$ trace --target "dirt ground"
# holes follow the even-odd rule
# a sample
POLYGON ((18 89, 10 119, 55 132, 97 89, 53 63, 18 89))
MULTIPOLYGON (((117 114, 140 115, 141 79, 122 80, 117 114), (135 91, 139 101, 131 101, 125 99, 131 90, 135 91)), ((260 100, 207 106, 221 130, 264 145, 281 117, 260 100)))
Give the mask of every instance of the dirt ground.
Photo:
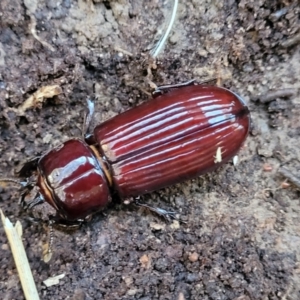
MULTIPOLYGON (((299 189, 292 185, 283 189, 284 177, 278 173, 279 166, 284 166, 300 178, 300 110, 299 82, 300 74, 300 1, 278 0, 249 0, 231 1, 193 0, 181 2, 175 24, 164 50, 158 57, 157 69, 153 70, 153 81, 159 85, 182 82, 192 79, 200 81, 217 78, 217 84, 227 87, 244 97, 252 113, 253 127, 245 146, 239 153, 239 163, 236 167, 229 163, 213 173, 145 196, 142 200, 154 206, 177 211, 184 223, 168 222, 144 210, 116 203, 75 231, 53 230, 53 259, 48 263, 42 262, 42 250, 48 239, 47 225, 34 222, 18 205, 18 189, 0 187, 0 207, 12 221, 21 220, 24 230, 23 239, 33 274, 41 299, 236 299, 300 299, 300 229, 299 189), (65 274, 56 286, 46 287, 43 283, 48 277, 65 274), (280 90, 292 87, 292 93, 271 94, 270 90, 280 90)), ((99 123, 148 99, 151 89, 146 79, 149 53, 159 38, 172 7, 172 1, 150 0, 87 1, 49 0, 0 0, 0 177, 13 177, 18 167, 29 158, 38 155, 72 137, 80 137, 87 96, 93 96, 94 85, 97 100, 95 122, 99 123), (41 87, 58 84, 64 93, 47 100, 41 105, 21 113, 16 110, 24 101, 41 87)), ((7 239, 1 225, 0 230, 1 261, 0 276, 0 299, 23 299, 23 294, 7 239)))

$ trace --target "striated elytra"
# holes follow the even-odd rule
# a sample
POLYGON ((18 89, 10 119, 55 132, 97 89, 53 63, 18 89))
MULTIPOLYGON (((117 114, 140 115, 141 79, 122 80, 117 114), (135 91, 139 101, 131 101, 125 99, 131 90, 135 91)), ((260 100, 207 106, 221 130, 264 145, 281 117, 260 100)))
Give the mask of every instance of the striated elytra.
POLYGON ((37 163, 39 196, 55 208, 60 218, 68 221, 72 221, 84 218, 91 214, 104 208, 112 199, 112 194, 116 194, 124 200, 168 186, 200 175, 214 170, 235 156, 247 137, 250 124, 249 110, 241 97, 226 89, 214 86, 204 85, 190 85, 177 88, 173 88, 151 100, 125 112, 97 126, 93 132, 93 139, 82 140, 78 139, 72 139, 53 149, 42 156, 37 163))

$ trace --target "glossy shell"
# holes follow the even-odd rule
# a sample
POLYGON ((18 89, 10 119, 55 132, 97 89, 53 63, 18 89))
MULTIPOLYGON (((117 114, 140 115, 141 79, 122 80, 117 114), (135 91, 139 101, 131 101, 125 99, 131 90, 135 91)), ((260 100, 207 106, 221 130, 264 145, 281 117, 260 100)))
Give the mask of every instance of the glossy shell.
POLYGON ((70 140, 42 156, 38 163, 38 185, 42 197, 55 208, 61 218, 70 221, 81 219, 104 208, 111 200, 111 192, 115 192, 123 199, 139 195, 192 178, 215 169, 232 158, 239 150, 246 138, 249 130, 250 120, 248 108, 240 97, 228 90, 213 86, 196 85, 177 88, 159 96, 137 107, 127 111, 97 126, 94 130, 93 146, 77 139, 70 140))
POLYGON ((240 97, 226 89, 213 86, 198 85, 178 88, 171 91, 123 113, 97 126, 94 131, 94 136, 102 155, 106 158, 110 165, 114 187, 122 198, 139 195, 189 179, 214 170, 222 164, 226 162, 236 154, 244 142, 248 134, 250 121, 248 108, 240 97))
POLYGON ((99 163, 89 146, 82 141, 75 139, 66 142, 57 148, 53 149, 42 157, 38 163, 38 170, 39 174, 38 181, 38 185, 42 194, 46 201, 52 205, 58 212, 61 217, 71 221, 86 217, 90 214, 103 208, 108 204, 111 198, 107 182, 99 163))

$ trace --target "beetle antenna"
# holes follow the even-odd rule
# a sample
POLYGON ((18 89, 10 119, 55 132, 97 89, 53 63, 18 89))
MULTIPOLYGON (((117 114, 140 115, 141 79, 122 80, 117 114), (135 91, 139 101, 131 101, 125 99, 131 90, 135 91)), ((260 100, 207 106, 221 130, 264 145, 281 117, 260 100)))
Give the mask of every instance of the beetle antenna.
POLYGON ((0 178, 0 183, 11 183, 16 185, 20 185, 21 187, 25 187, 27 184, 27 182, 23 182, 13 178, 0 178))
POLYGON ((174 0, 174 2, 172 14, 167 28, 164 34, 160 39, 155 47, 150 51, 150 55, 154 58, 156 58, 162 49, 169 35, 174 23, 177 11, 178 5, 179 0, 174 0))
POLYGON ((43 255, 43 259, 45 263, 48 263, 50 260, 52 256, 53 251, 52 253, 53 237, 53 225, 54 221, 53 220, 49 220, 48 226, 49 230, 49 234, 48 239, 49 240, 47 249, 44 251, 43 255))

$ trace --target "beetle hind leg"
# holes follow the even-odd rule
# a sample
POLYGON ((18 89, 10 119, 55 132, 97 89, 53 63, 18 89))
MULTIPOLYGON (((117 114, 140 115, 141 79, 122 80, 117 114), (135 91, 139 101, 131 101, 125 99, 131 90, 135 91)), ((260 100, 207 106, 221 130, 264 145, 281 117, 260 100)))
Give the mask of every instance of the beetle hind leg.
POLYGON ((169 222, 174 219, 177 220, 176 212, 172 211, 168 211, 157 207, 153 207, 143 203, 141 203, 137 200, 139 199, 135 199, 134 202, 135 205, 141 207, 143 207, 157 214, 162 217, 167 221, 169 222))

